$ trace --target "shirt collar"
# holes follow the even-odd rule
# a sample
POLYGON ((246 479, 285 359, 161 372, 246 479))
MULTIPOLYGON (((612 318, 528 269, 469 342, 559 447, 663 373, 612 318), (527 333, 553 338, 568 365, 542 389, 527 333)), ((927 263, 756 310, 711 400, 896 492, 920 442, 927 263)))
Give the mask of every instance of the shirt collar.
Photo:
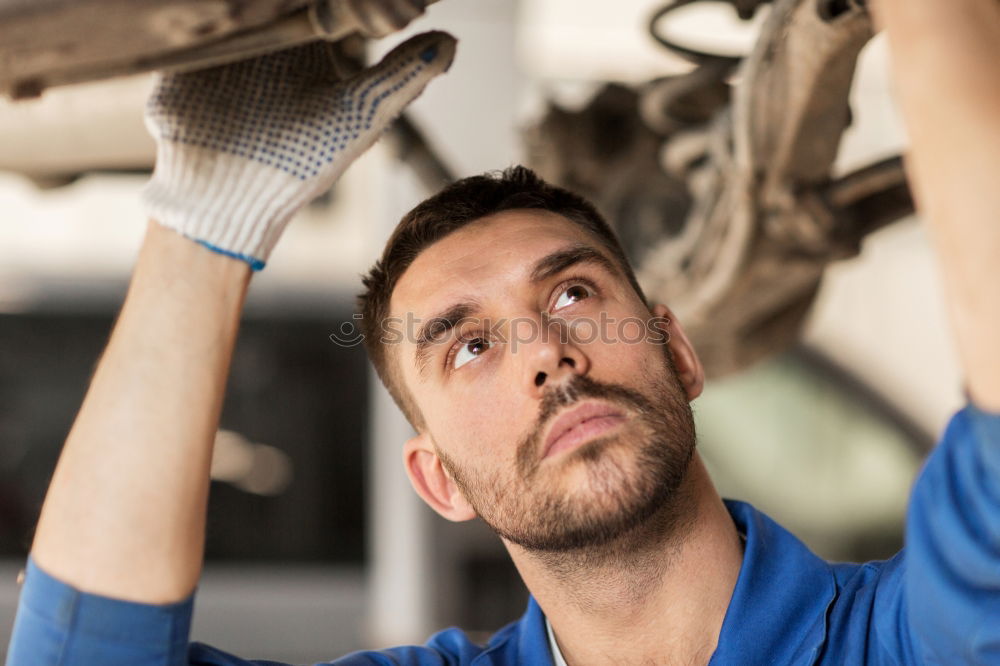
POLYGON ((724 621, 717 648, 710 662, 711 666, 726 664, 811 664, 815 662, 826 639, 828 609, 836 594, 835 580, 829 565, 810 551, 803 543, 764 514, 743 502, 725 500, 726 506, 738 528, 746 535, 746 545, 742 567, 724 621))

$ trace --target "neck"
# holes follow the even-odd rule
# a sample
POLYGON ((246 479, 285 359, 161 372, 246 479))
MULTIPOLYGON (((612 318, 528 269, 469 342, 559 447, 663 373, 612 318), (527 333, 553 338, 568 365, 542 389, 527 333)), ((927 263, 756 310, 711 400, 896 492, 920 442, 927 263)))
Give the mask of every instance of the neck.
POLYGON ((674 500, 643 525, 611 543, 596 548, 565 553, 532 553, 512 544, 506 544, 526 584, 552 624, 560 649, 570 666, 613 663, 706 664, 715 649, 722 624, 742 563, 742 542, 697 453, 674 500))

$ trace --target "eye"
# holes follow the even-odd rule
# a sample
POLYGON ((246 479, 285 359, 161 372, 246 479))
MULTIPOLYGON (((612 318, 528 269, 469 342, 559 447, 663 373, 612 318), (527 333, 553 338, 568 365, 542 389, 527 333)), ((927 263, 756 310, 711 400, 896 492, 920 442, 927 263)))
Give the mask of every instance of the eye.
POLYGON ((482 354, 490 348, 490 343, 486 340, 482 338, 475 338, 467 341, 463 341, 456 351, 452 363, 455 370, 482 354))
POLYGON ((567 306, 585 299, 593 295, 592 289, 583 284, 577 283, 569 286, 561 292, 553 307, 554 310, 559 310, 567 306))

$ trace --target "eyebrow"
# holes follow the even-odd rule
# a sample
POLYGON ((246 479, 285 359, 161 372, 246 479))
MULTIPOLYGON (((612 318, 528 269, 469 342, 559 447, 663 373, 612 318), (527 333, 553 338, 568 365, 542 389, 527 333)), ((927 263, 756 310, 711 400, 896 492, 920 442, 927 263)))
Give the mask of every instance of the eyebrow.
POLYGON ((419 372, 423 374, 433 346, 447 336, 460 322, 479 310, 479 304, 473 301, 465 301, 454 304, 431 318, 422 325, 416 339, 416 346, 415 359, 419 372))
MULTIPOLYGON (((479 302, 467 300, 452 305, 432 317, 422 325, 416 338, 415 361, 419 372, 423 374, 431 355, 432 347, 448 335, 461 321, 470 317, 480 309, 479 302)), ((529 281, 534 284, 545 281, 576 265, 583 264, 597 265, 612 274, 618 274, 615 264, 593 247, 578 243, 557 250, 543 257, 536 262, 531 271, 529 281)))
POLYGON ((575 265, 587 263, 597 265, 615 276, 619 273, 614 264, 604 255, 592 247, 584 244, 574 244, 546 255, 535 264, 530 276, 530 282, 535 283, 544 281, 562 272, 575 265))

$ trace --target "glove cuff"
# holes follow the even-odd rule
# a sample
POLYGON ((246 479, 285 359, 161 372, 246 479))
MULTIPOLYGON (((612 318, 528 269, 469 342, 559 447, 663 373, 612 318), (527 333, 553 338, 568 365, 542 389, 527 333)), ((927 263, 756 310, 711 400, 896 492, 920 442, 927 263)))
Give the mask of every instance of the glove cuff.
POLYGON ((153 177, 141 192, 141 199, 145 210, 152 219, 218 252, 248 262, 256 271, 263 267, 287 222, 300 205, 302 196, 291 196, 302 189, 301 180, 282 170, 239 156, 189 144, 165 141, 160 143, 153 177))

